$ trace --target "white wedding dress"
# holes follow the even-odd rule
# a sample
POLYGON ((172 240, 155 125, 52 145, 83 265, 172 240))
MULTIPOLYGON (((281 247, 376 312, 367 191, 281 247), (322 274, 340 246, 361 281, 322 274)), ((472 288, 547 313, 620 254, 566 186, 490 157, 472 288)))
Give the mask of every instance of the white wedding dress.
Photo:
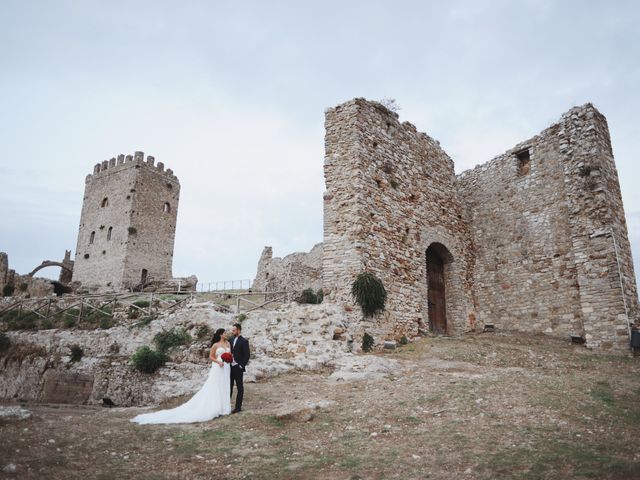
MULTIPOLYGON (((139 415, 130 421, 141 424, 165 424, 184 423, 205 422, 222 415, 227 415, 231 413, 230 391, 230 365, 225 362, 222 368, 217 363, 212 363, 207 379, 199 391, 187 402, 175 408, 139 415)), ((223 353, 231 351, 220 346, 216 351, 215 355, 218 361, 223 353)))

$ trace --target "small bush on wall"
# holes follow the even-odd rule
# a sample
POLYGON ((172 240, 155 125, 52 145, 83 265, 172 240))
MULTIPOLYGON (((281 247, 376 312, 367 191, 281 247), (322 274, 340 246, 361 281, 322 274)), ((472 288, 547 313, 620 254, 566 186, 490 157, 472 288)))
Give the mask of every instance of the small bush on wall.
POLYGON ((374 338, 372 336, 365 332, 363 336, 362 343, 361 347, 362 347, 363 352, 370 352, 374 346, 375 342, 374 338))
POLYGON ((364 316, 368 317, 372 316, 376 313, 384 310, 387 294, 383 284, 381 280, 371 273, 367 272, 362 272, 355 280, 352 285, 352 295, 357 304, 361 307, 364 316))
POLYGON ((307 288, 301 292, 301 294, 297 299, 296 301, 301 304, 317 304, 318 302, 317 295, 311 288, 307 288))
POLYGON ((164 353, 155 351, 146 346, 145 346, 138 349, 131 358, 133 364, 136 369, 141 372, 150 374, 153 373, 165 364, 168 359, 164 353))

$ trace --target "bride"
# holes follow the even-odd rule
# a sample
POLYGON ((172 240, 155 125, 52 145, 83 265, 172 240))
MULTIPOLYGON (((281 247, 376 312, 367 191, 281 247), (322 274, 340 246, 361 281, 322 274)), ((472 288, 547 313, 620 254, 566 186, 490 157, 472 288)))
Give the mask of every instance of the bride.
POLYGON ((226 352, 230 352, 230 344, 223 336, 225 330, 221 328, 216 331, 212 339, 212 344, 209 357, 212 361, 207 380, 198 392, 187 402, 175 408, 139 415, 130 421, 143 424, 191 423, 208 421, 218 416, 231 414, 230 391, 230 364, 221 361, 221 355, 226 352))

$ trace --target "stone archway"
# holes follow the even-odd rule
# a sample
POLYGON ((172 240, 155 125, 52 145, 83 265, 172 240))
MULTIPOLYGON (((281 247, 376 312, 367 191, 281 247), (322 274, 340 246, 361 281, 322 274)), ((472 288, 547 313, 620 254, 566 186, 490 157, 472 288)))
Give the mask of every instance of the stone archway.
POLYGON ((434 242, 426 250, 425 254, 426 260, 427 282, 427 306, 429 325, 430 330, 435 333, 444 334, 449 333, 450 327, 447 318, 447 297, 450 293, 446 291, 450 273, 449 267, 453 260, 452 256, 448 249, 440 243, 434 242))
POLYGON ((72 268, 71 268, 67 265, 61 262, 50 261, 46 260, 48 261, 44 261, 38 266, 28 274, 28 275, 32 277, 40 270, 47 267, 56 266, 61 268, 71 273, 72 272, 72 268))

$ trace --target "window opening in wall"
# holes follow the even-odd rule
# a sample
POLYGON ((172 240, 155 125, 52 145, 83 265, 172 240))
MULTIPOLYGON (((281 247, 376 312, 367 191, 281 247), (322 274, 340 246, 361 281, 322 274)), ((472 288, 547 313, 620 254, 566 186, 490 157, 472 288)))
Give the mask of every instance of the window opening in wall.
POLYGON ((146 285, 148 277, 148 273, 147 269, 142 269, 141 274, 141 283, 143 286, 146 285))
POLYGON ((527 148, 516 153, 515 155, 518 161, 518 174, 521 176, 529 174, 531 169, 531 162, 530 149, 527 148))
POLYGON ((108 198, 106 197, 102 200, 101 205, 102 209, 103 208, 108 206, 108 198))
POLYGON ((164 203, 163 208, 163 212, 168 213, 171 211, 171 208, 169 203, 167 202, 168 203, 164 203))
POLYGON ((109 227, 107 235, 107 241, 111 240, 112 233, 113 227, 109 227))
POLYGON ((94 243, 95 235, 95 231, 92 231, 90 235, 89 244, 93 244, 94 243))

